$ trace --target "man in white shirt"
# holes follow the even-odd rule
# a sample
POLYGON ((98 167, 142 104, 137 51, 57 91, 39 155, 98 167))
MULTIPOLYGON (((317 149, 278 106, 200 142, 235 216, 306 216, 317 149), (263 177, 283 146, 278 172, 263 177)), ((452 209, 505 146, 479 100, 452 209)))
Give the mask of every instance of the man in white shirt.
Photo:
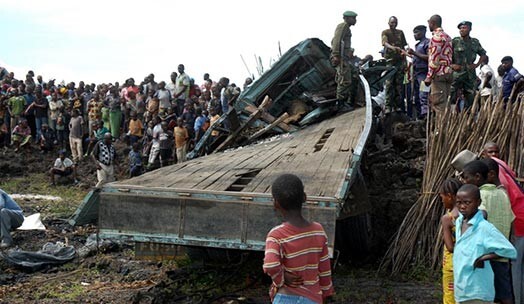
MULTIPOLYGON (((166 83, 166 88, 170 93, 172 99, 173 97, 176 92, 176 80, 178 76, 179 75, 175 72, 172 72, 170 76, 171 81, 167 84, 166 83)), ((175 101, 177 100, 173 100, 171 101, 175 101)))
POLYGON ((161 121, 160 117, 156 116, 153 120, 154 126, 152 133, 152 142, 151 149, 149 155, 147 169, 150 170, 153 168, 155 161, 159 155, 160 151, 160 138, 162 134, 164 132, 161 125, 161 121))
POLYGON ((493 95, 492 92, 496 87, 496 76, 492 68, 488 65, 489 59, 486 55, 486 59, 484 63, 482 63, 480 67, 479 78, 481 81, 479 88, 481 99, 481 104, 483 104, 493 95))
POLYGON ((189 99, 190 78, 185 72, 185 68, 183 64, 178 64, 178 75, 176 79, 176 85, 175 92, 173 95, 173 99, 176 100, 177 110, 176 112, 177 116, 181 116, 183 112, 185 102, 188 97, 189 99))
POLYGON ((74 164, 71 159, 65 157, 65 150, 59 150, 59 157, 55 161, 53 166, 49 172, 51 179, 51 184, 55 186, 55 175, 62 176, 68 176, 72 174, 74 179, 75 184, 79 182, 76 177, 76 168, 74 164))

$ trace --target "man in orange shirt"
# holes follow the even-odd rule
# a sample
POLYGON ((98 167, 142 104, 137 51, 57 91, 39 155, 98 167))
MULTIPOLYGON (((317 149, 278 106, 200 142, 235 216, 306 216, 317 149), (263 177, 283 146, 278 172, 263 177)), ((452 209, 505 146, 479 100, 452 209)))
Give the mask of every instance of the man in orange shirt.
POLYGON ((144 127, 141 120, 137 119, 137 115, 136 112, 131 112, 130 115, 129 127, 128 132, 129 142, 130 146, 133 146, 133 144, 139 141, 143 136, 143 131, 144 127))

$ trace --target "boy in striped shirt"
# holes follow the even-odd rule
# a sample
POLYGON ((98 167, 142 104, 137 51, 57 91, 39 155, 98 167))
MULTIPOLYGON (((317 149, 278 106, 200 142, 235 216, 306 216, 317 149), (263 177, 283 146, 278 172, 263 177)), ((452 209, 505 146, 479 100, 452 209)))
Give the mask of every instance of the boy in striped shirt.
POLYGON ((302 182, 297 176, 290 174, 285 174, 278 177, 272 184, 272 194, 275 208, 282 214, 284 221, 281 225, 274 227, 268 234, 266 240, 265 255, 263 268, 265 273, 272 277, 270 296, 273 303, 323 303, 324 299, 333 294, 333 288, 331 278, 331 268, 327 244, 327 237, 322 226, 315 222, 310 223, 302 215, 302 205, 306 200, 306 196, 302 182))

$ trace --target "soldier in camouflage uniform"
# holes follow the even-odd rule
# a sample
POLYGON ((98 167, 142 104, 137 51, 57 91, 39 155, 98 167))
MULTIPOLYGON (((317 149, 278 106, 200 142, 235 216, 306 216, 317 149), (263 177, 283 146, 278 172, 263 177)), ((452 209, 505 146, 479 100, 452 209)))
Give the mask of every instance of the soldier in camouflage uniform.
POLYGON ((406 39, 402 30, 396 29, 398 22, 397 17, 393 16, 388 20, 389 29, 384 30, 381 35, 382 40, 382 44, 384 47, 384 56, 387 61, 387 67, 394 67, 396 71, 395 75, 385 83, 386 97, 386 108, 392 111, 402 110, 404 113, 405 109, 404 100, 402 100, 403 83, 406 66, 405 56, 406 52, 404 49, 407 45, 406 39))
POLYGON ((354 105, 354 101, 357 83, 356 78, 358 72, 355 67, 351 64, 349 56, 351 52, 351 39, 352 35, 350 27, 356 24, 356 20, 357 14, 352 11, 345 11, 343 15, 344 22, 339 24, 336 29, 332 41, 331 62, 336 68, 336 76, 335 80, 337 84, 336 96, 339 102, 339 106, 342 106, 345 102, 351 109, 354 105))
POLYGON ((456 37, 452 39, 453 53, 453 58, 451 66, 453 70, 453 80, 450 93, 451 97, 450 101, 454 104, 457 99, 457 92, 461 89, 464 96, 464 108, 466 109, 472 106, 474 99, 476 87, 476 69, 480 64, 485 62, 486 58, 486 52, 482 47, 478 39, 470 37, 470 34, 472 23, 468 21, 464 21, 458 24, 458 28, 460 33, 460 37, 456 37), (480 57, 477 63, 474 62, 478 54, 480 57))

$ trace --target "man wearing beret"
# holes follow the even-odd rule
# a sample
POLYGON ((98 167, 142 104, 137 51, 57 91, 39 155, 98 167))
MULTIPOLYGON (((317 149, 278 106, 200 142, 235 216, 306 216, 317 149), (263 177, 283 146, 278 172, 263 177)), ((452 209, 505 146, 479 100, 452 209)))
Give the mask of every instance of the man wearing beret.
POLYGON ((384 57, 387 61, 388 67, 394 67, 396 71, 395 75, 390 79, 387 80, 385 84, 386 96, 386 107, 390 109, 390 111, 396 111, 398 110, 405 111, 404 101, 402 98, 403 84, 406 65, 405 57, 406 53, 404 49, 407 45, 407 42, 403 30, 397 30, 398 20, 395 16, 391 16, 388 21, 389 29, 382 31, 381 37, 385 52, 384 57))
POLYGON ((514 85, 520 81, 523 81, 523 77, 513 66, 513 60, 511 56, 504 56, 501 61, 503 68, 505 72, 503 77, 502 88, 502 95, 506 103, 511 96, 513 103, 514 99, 511 95, 514 85))
POLYGON ((356 93, 357 83, 355 76, 356 71, 350 62, 351 46, 351 39, 352 35, 350 27, 356 24, 356 20, 357 14, 352 11, 347 11, 343 13, 343 18, 344 22, 340 23, 336 28, 332 41, 331 62, 336 68, 336 75, 335 79, 337 86, 336 96, 340 106, 347 104, 351 110, 354 105, 354 97, 356 93))
POLYGON ((478 66, 486 60, 486 52, 482 47, 478 39, 470 37, 470 34, 472 23, 468 21, 464 21, 458 24, 460 36, 452 39, 453 53, 453 58, 451 66, 453 70, 453 80, 451 88, 451 102, 455 103, 457 99, 457 92, 461 89, 464 96, 464 108, 466 109, 471 107, 473 103, 476 90, 476 75, 475 71, 478 66), (480 56, 479 60, 475 63, 476 55, 480 56))

